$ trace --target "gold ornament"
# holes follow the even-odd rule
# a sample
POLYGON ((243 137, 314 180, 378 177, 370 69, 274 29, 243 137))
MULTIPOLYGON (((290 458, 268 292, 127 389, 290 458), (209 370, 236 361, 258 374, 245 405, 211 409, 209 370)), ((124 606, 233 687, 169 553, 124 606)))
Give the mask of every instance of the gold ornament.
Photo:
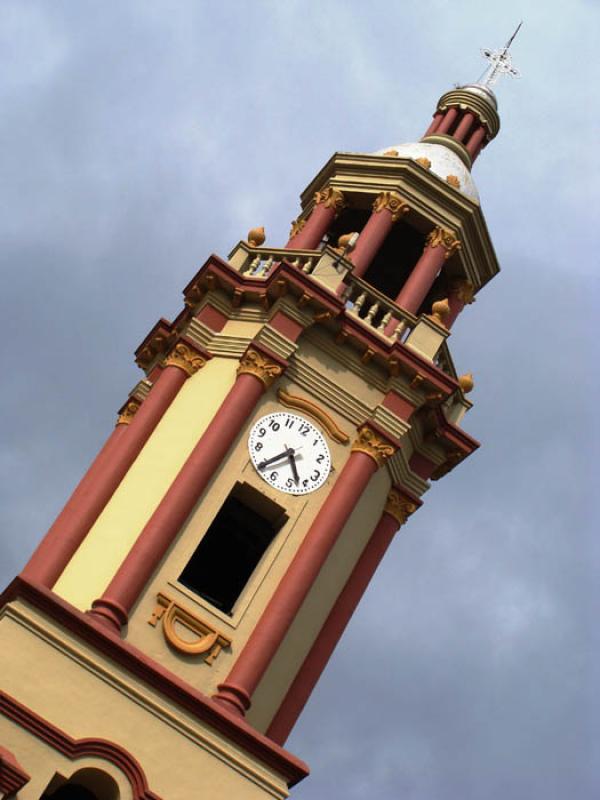
POLYGON ((323 190, 315 192, 315 204, 318 205, 323 204, 325 208, 333 208, 337 213, 343 209, 346 204, 344 195, 341 191, 332 187, 328 187, 323 190))
POLYGON ((446 182, 453 187, 457 189, 459 189, 461 185, 460 180, 457 176, 453 175, 448 175, 446 178, 446 182))
POLYGON ((395 518, 401 527, 406 521, 408 517, 417 510, 417 504, 405 496, 395 489, 391 489, 388 495, 384 509, 384 513, 388 513, 395 518))
POLYGON ((466 305, 471 304, 475 301, 473 284, 465 280, 461 280, 451 284, 451 290, 461 302, 466 305))
POLYGON ((465 394, 469 393, 474 387, 474 382, 472 373, 467 373, 462 375, 458 377, 458 382, 462 390, 465 394))
POLYGON ((384 191, 378 195, 373 204, 372 208, 375 213, 380 213, 384 208, 392 213, 392 222, 395 222, 409 212, 410 208, 398 193, 391 191, 384 191))
POLYGON ((424 157, 420 157, 416 159, 415 160, 415 161, 426 169, 430 169, 431 167, 431 162, 428 158, 424 157))
POLYGON ((357 438, 354 442, 351 449, 352 452, 363 452, 374 460, 378 467, 382 467, 387 459, 394 455, 397 448, 388 441, 383 438, 380 434, 365 424, 359 429, 357 438))
POLYGON ((453 232, 437 226, 428 236, 426 242, 428 246, 432 248, 440 246, 445 249, 445 259, 447 260, 456 252, 462 248, 459 240, 453 232))
POLYGON ((266 238, 264 226, 251 229, 248 233, 248 237, 247 240, 250 247, 260 247, 264 243, 266 238))
POLYGON ((120 412, 118 419, 116 424, 130 424, 141 405, 141 402, 135 398, 130 398, 120 412))
POLYGON ((450 312, 450 307, 447 299, 443 299, 435 302, 432 305, 432 312, 431 316, 433 320, 444 327, 446 327, 445 322, 450 312))
POLYGON ((347 248, 353 236, 359 235, 354 232, 350 232, 339 237, 337 243, 337 249, 344 250, 347 248))
POLYGON ((264 385, 268 389, 271 385, 283 372, 282 366, 271 360, 261 352, 250 348, 246 352, 242 357, 237 371, 237 375, 246 374, 251 374, 258 378, 264 385))
POLYGON ((399 154, 397 150, 392 148, 383 153, 384 156, 388 156, 397 157, 399 154))
POLYGON ((465 458, 466 454, 457 450, 448 454, 447 459, 442 464, 438 465, 431 475, 431 479, 435 481, 443 477, 447 474, 465 458))
POLYGON ((291 222, 291 227, 289 237, 291 239, 298 235, 304 227, 306 223, 306 219, 296 219, 291 222))
POLYGON ((205 365, 206 360, 202 357, 194 350, 186 344, 178 342, 164 362, 164 366, 174 366, 180 368, 190 377, 196 373, 199 369, 205 365))
POLYGON ((281 389, 278 392, 278 398, 282 404, 288 407, 303 411, 314 418, 325 428, 332 439, 342 444, 349 444, 350 438, 335 422, 325 410, 310 400, 292 395, 281 389))

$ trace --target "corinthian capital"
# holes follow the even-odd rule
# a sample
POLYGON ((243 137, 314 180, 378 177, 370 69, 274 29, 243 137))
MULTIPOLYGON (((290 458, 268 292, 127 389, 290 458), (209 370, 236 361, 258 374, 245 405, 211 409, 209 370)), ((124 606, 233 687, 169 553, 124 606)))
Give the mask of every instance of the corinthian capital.
POLYGON ((197 353, 194 349, 179 341, 164 362, 164 366, 174 366, 180 368, 190 377, 196 373, 199 369, 205 365, 206 360, 197 353))
POLYGON ((283 373, 283 367, 273 360, 269 359, 266 355, 259 351, 250 347, 242 357, 237 372, 238 375, 245 374, 250 374, 255 376, 264 384, 265 388, 269 388, 274 381, 283 373))
POLYGON ((397 192, 391 191, 382 191, 377 197, 374 202, 372 207, 374 212, 378 213, 385 209, 391 213, 392 217, 392 222, 395 222, 406 214, 410 210, 409 206, 397 192))
POLYGON ((315 204, 318 205, 323 204, 325 208, 333 208, 337 214, 346 204, 345 197, 341 191, 332 187, 328 187, 323 190, 315 192, 315 204))
POLYGON ((384 512, 395 518, 400 526, 404 524, 409 516, 416 511, 417 507, 416 503, 405 496, 396 489, 391 489, 388 495, 384 509, 384 512))
POLYGON ((394 455, 397 448, 387 440, 382 437, 379 433, 366 424, 359 429, 357 438, 354 442, 351 448, 352 452, 360 452, 364 453, 373 459, 379 468, 384 464, 387 459, 394 455))
POLYGON ((131 396, 120 410, 116 425, 117 424, 130 424, 141 405, 141 401, 131 396))
POLYGON ((428 236, 426 242, 429 247, 443 247, 445 251, 445 260, 449 259, 455 252, 461 249, 461 244, 456 235, 451 231, 437 226, 428 236))

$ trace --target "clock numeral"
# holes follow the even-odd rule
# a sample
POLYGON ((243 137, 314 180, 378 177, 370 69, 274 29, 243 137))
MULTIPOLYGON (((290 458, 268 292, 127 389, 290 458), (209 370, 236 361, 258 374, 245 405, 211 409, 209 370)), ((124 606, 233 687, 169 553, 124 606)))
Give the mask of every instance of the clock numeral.
POLYGON ((285 484, 287 488, 291 488, 293 485, 293 481, 290 477, 286 480, 286 484, 285 484))
POLYGON ((259 451, 262 450, 263 446, 262 442, 257 442, 254 446, 255 451, 259 451))
POLYGON ((294 421, 292 418, 288 417, 287 416, 285 423, 285 427, 288 428, 292 429, 294 425, 294 421))
POLYGON ((272 471, 269 476, 270 480, 274 481, 276 480, 278 476, 278 472, 276 471, 272 471))
POLYGON ((301 424, 299 429, 299 433, 303 436, 305 436, 310 432, 310 428, 309 426, 305 424, 301 424))
POLYGON ((314 473, 312 474, 311 474, 310 478, 313 482, 317 481, 321 474, 319 470, 315 469, 314 473))
POLYGON ((316 463, 321 464, 322 464, 325 458, 325 455, 323 454, 319 454, 316 459, 316 463))
POLYGON ((274 420, 270 420, 268 424, 271 429, 276 432, 280 429, 280 424, 274 420))
POLYGON ((259 428, 258 434, 260 437, 264 437, 266 433, 266 429, 261 427, 262 428, 259 428))

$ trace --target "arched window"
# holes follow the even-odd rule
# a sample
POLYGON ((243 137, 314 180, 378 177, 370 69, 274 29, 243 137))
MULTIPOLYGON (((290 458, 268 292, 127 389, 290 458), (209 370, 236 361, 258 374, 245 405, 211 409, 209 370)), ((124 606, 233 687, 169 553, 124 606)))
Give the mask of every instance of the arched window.
POLYGON ((111 776, 100 770, 92 768, 84 768, 76 771, 68 780, 57 773, 46 789, 40 800, 119 800, 120 794, 117 784, 111 776))

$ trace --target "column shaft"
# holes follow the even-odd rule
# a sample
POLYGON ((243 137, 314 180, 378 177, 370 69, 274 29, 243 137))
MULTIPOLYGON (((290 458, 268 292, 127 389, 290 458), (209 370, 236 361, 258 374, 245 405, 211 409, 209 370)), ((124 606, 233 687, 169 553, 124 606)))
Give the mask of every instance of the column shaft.
POLYGON ((458 115, 458 111, 455 107, 450 107, 446 112, 436 131, 436 134, 447 134, 452 125, 456 119, 458 115))
POLYGON ((337 599, 314 643, 289 689, 267 732, 267 736, 277 743, 283 745, 293 727, 319 679, 382 558, 399 526, 398 520, 385 510, 345 585, 337 599))
POLYGON ((424 135, 423 138, 437 132, 437 129, 443 116, 443 112, 437 111, 434 115, 431 123, 424 135))
POLYGON ((412 314, 416 314, 434 282, 444 263, 446 254, 444 248, 440 246, 433 247, 427 246, 395 300, 396 304, 412 314))
POLYGON ((475 130, 466 144, 466 148, 469 154, 473 159, 476 153, 477 154, 485 139, 487 134, 486 128, 482 125, 475 130))
POLYGON ((472 126, 475 119, 475 115, 470 112, 465 112, 462 117, 453 135, 459 142, 463 142, 468 133, 472 126))
POLYGON ((353 451, 329 495, 323 504, 305 538, 224 683, 220 685, 216 699, 243 716, 251 701, 251 697, 263 675, 272 660, 360 497, 377 468, 377 462, 363 451, 353 451))
POLYGON ((174 366, 166 366, 129 425, 118 424, 114 431, 27 564, 23 572, 26 577, 51 589, 108 502, 188 376, 182 369, 174 366))
POLYGON ((354 267, 352 275, 356 277, 363 277, 392 228, 393 224, 393 215, 389 210, 384 209, 379 212, 373 212, 360 234, 355 248, 350 257, 354 267))
MULTIPOLYGON (((241 372, 219 409, 142 531, 102 596, 92 604, 93 612, 103 621, 118 629, 127 622, 129 613, 151 576, 177 535, 265 390, 265 383, 253 373, 241 372)), ((277 367, 280 374, 283 368, 277 367)))
POLYGON ((285 249, 317 249, 323 237, 328 231, 334 219, 344 206, 345 200, 342 191, 330 187, 315 193, 315 205, 311 214, 300 231, 290 237, 285 249))

